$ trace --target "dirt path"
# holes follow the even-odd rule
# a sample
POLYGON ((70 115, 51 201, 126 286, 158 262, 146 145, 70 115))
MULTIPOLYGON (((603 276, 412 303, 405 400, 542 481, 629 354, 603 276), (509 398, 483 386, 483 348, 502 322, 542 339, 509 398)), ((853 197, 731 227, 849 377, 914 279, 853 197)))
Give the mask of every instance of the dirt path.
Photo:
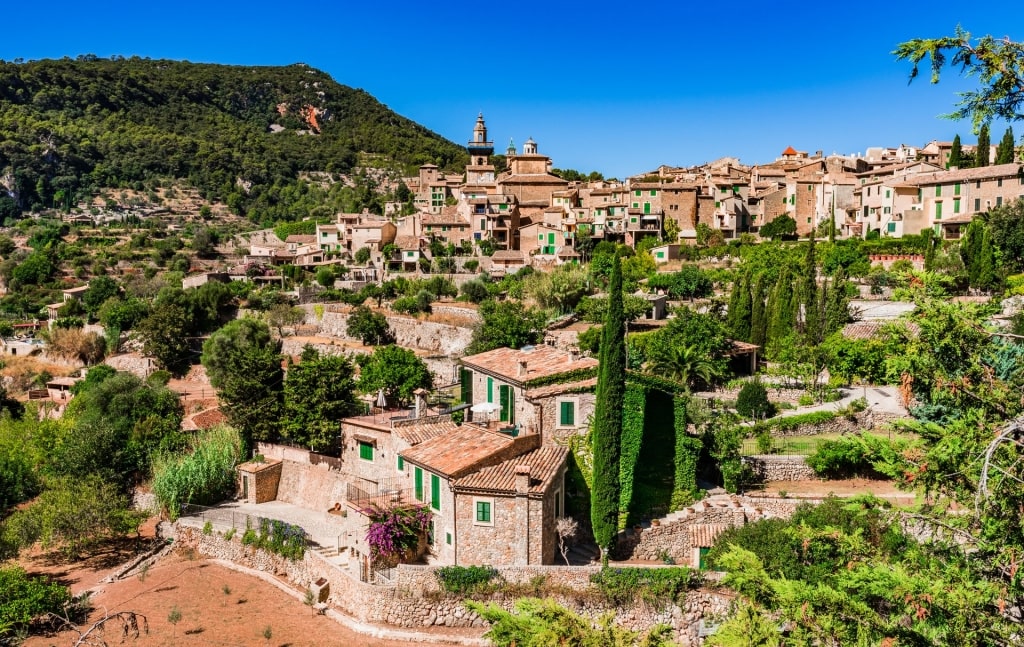
MULTIPOLYGON (((143 647, 190 645, 196 646, 309 647, 328 645, 383 647, 410 647, 410 642, 372 638, 352 631, 326 616, 315 615, 300 601, 261 580, 186 553, 173 553, 153 566, 143 576, 134 576, 112 583, 99 583, 112 569, 74 565, 62 567, 63 579, 76 592, 91 588, 96 588, 93 600, 95 610, 90 618, 90 623, 102 617, 104 610, 111 612, 127 610, 146 616, 150 633, 122 644, 143 647), (180 612, 180 619, 175 625, 169 621, 173 610, 180 612), (269 626, 271 638, 267 640, 264 633, 269 626)), ((75 634, 65 632, 54 636, 31 638, 23 644, 27 647, 44 647, 70 645, 75 634)), ((120 626, 111 626, 105 637, 112 644, 120 644, 120 626)), ((421 644, 445 644, 431 641, 431 632, 425 631, 421 644)), ((48 570, 44 563, 35 572, 48 570)), ((458 630, 444 629, 449 634, 458 630)))

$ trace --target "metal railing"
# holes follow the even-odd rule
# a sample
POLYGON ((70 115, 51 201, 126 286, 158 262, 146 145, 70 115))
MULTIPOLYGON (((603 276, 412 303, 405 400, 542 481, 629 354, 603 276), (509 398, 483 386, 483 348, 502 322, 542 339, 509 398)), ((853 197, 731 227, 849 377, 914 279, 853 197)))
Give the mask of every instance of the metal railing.
POLYGON ((400 487, 399 483, 389 480, 380 483, 375 492, 369 492, 351 483, 346 483, 346 499, 349 504, 361 510, 368 508, 387 509, 395 507, 411 500, 411 489, 400 487))

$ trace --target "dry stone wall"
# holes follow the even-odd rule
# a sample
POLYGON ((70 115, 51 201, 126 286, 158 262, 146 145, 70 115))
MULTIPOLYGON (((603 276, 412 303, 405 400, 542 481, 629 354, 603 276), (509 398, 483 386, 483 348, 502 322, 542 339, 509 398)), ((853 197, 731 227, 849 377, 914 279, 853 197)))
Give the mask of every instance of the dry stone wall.
MULTIPOLYGON (((327 581, 329 603, 360 622, 411 628, 435 626, 458 627, 480 627, 485 623, 462 603, 462 597, 445 594, 437 584, 436 567, 399 565, 391 584, 384 585, 363 583, 315 551, 307 551, 303 559, 294 561, 242 544, 238 536, 228 539, 216 532, 207 535, 198 527, 180 520, 175 529, 175 543, 211 558, 229 561, 248 568, 273 574, 301 590, 310 588, 321 578, 327 581)), ((703 618, 724 615, 730 607, 732 596, 729 592, 710 589, 695 590, 688 593, 682 602, 661 607, 640 602, 623 608, 613 608, 603 601, 590 582, 590 576, 598 570, 597 566, 581 567, 536 566, 499 568, 499 575, 510 584, 530 585, 541 578, 555 600, 576 612, 595 620, 612 611, 616 624, 634 630, 645 630, 660 622, 673 627, 678 644, 688 647, 699 645, 698 629, 703 618)), ((515 599, 495 596, 494 602, 510 610, 515 599)))
MULTIPOLYGON (((446 355, 461 355, 471 341, 473 326, 472 320, 474 312, 461 309, 458 316, 467 322, 463 325, 456 325, 420 320, 413 317, 392 314, 387 316, 388 323, 395 335, 396 343, 400 346, 430 351, 446 355)), ((322 334, 345 339, 355 339, 347 335, 348 310, 335 306, 322 312, 322 316, 318 317, 312 305, 302 306, 306 311, 305 324, 317 326, 322 334)), ((436 306, 436 312, 443 306, 436 306)))
POLYGON ((757 482, 767 483, 772 482, 795 481, 808 480, 817 478, 816 472, 806 463, 806 456, 757 455, 743 457, 742 461, 750 467, 757 482))

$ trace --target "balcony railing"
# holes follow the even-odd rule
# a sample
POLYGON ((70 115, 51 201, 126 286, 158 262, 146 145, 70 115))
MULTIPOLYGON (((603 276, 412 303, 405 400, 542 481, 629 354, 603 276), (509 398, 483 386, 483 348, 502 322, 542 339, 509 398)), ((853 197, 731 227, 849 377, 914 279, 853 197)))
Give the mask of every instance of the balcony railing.
POLYGON ((402 488, 403 483, 399 480, 387 480, 379 483, 373 492, 369 492, 362 488, 351 483, 346 483, 346 500, 350 506, 361 512, 368 509, 373 510, 385 510, 413 502, 412 488, 402 488))

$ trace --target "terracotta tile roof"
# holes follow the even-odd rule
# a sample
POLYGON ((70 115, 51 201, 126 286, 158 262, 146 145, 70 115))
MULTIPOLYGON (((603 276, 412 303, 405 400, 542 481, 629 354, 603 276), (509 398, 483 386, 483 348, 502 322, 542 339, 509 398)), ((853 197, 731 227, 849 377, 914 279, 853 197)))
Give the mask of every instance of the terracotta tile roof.
POLYGON ((521 446, 521 453, 537 447, 540 441, 539 435, 523 436, 517 439, 507 435, 470 424, 464 424, 456 429, 440 436, 436 436, 400 453, 406 461, 419 465, 431 471, 453 479, 457 479, 483 467, 497 463, 513 455, 517 445, 521 446))
POLYGON ((731 527, 729 524, 695 524, 688 527, 693 548, 704 548, 714 546, 715 541, 720 535, 731 527))
POLYGON ((795 155, 798 154, 798 150, 797 152, 792 146, 788 146, 782 153, 783 156, 795 155))
POLYGON ((391 432, 396 436, 404 440, 412 446, 414 446, 431 439, 451 432, 457 429, 458 425, 449 419, 448 421, 418 424, 404 425, 394 425, 391 432))
POLYGON ((597 377, 580 381, 555 384, 527 391, 526 398, 531 400, 554 396, 569 392, 577 392, 586 389, 592 389, 596 387, 597 381, 597 377))
POLYGON ((525 262, 522 252, 515 250, 498 250, 491 256, 492 260, 498 261, 511 262, 515 261, 520 262, 525 262))
POLYGON ((528 492, 532 495, 542 495, 560 474, 565 466, 568 450, 558 445, 538 448, 492 466, 486 467, 452 482, 453 489, 457 491, 463 490, 482 491, 512 494, 516 492, 515 485, 516 470, 522 466, 530 467, 530 486, 528 492))
POLYGON ((285 241, 287 243, 299 243, 297 244, 316 243, 316 235, 311 235, 293 234, 288 236, 285 241))
POLYGON ((470 223, 458 215, 456 211, 457 207, 451 207, 449 212, 447 207, 441 214, 423 214, 421 217, 421 225, 457 225, 468 226, 470 223))
POLYGON ((574 250, 571 246, 563 246, 558 249, 557 256, 561 258, 567 258, 580 257, 580 254, 574 250))
MULTIPOLYGON (((842 330, 843 337, 852 340, 866 340, 874 338, 878 336, 884 326, 893 323, 890 321, 860 321, 846 324, 842 330)), ((921 330, 915 322, 901 322, 912 336, 917 336, 921 330)))
POLYGON ((418 237, 414 236, 403 235, 395 238, 394 244, 401 250, 419 250, 420 246, 420 242, 418 237))
POLYGON ((517 175, 511 175, 503 178, 498 181, 499 184, 551 184, 568 185, 567 181, 553 175, 548 175, 521 174, 517 175))
POLYGON ((943 171, 928 173, 916 174, 905 179, 904 183, 908 185, 926 185, 962 181, 1003 178, 1024 175, 1024 166, 1018 163, 1013 163, 975 168, 964 169, 953 171, 943 171))
POLYGON ((563 373, 574 370, 598 367, 598 360, 590 357, 574 357, 571 353, 546 345, 541 345, 522 349, 500 348, 464 358, 460 361, 465 366, 491 374, 512 383, 520 384, 528 380, 563 373), (519 372, 521 361, 526 363, 526 375, 519 376, 519 372))

